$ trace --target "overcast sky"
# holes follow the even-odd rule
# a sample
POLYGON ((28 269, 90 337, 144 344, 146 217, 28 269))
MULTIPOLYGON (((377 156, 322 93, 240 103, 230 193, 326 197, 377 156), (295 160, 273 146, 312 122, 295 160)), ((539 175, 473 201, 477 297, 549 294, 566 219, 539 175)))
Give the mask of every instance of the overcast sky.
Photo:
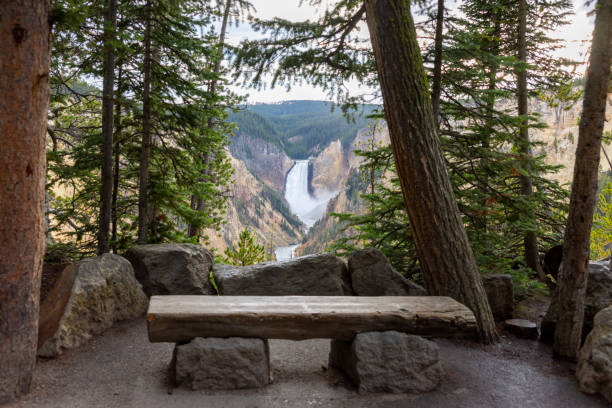
MULTIPOLYGON (((566 47, 557 53, 560 55, 580 61, 586 61, 586 52, 588 48, 592 32, 594 18, 586 15, 593 6, 588 9, 584 8, 584 0, 573 0, 575 15, 571 17, 571 24, 562 28, 557 33, 553 33, 552 36, 565 39, 567 43, 566 47)), ((255 15, 260 18, 265 19, 276 17, 297 21, 316 18, 321 12, 321 8, 309 6, 307 0, 299 8, 299 0, 251 0, 257 11, 255 15)), ((308 99, 327 100, 328 96, 323 90, 307 85, 293 85, 289 92, 282 86, 258 91, 253 89, 233 88, 240 95, 249 94, 248 102, 274 102, 286 100, 308 99)), ((232 43, 236 43, 245 38, 253 38, 255 34, 247 24, 243 23, 238 26, 231 26, 228 30, 228 40, 232 43)), ((330 0, 322 0, 323 5, 329 4, 330 0)), ((359 85, 351 84, 355 89, 359 85)), ((580 69, 584 72, 584 66, 580 69)))

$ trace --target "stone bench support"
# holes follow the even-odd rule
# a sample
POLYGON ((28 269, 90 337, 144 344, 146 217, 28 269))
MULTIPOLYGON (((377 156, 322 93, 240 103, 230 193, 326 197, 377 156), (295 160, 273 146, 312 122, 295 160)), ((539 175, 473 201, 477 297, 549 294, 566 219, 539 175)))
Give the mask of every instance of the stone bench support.
POLYGON ((444 374, 439 358, 439 347, 433 342, 418 336, 392 331, 384 332, 370 332, 358 334, 353 341, 332 340, 329 358, 329 366, 339 369, 357 386, 360 392, 369 393, 383 392, 398 393, 419 393, 432 391, 438 386, 444 374))
POLYGON ((262 387, 270 383, 271 377, 268 340, 255 338, 195 338, 187 344, 176 344, 170 369, 176 385, 181 384, 196 390, 226 390, 262 387))

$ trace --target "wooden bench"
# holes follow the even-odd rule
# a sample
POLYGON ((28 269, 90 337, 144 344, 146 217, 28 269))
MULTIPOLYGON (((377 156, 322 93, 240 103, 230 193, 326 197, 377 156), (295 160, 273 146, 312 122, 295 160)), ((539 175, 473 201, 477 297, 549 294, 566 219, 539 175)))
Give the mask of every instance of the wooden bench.
POLYGON ((358 333, 378 331, 396 331, 428 337, 473 337, 476 333, 476 321, 474 315, 467 307, 448 297, 402 297, 384 296, 380 297, 336 296, 152 296, 147 316, 149 341, 154 342, 187 342, 197 337, 235 337, 301 340, 313 338, 327 338, 343 340, 350 340, 358 333))

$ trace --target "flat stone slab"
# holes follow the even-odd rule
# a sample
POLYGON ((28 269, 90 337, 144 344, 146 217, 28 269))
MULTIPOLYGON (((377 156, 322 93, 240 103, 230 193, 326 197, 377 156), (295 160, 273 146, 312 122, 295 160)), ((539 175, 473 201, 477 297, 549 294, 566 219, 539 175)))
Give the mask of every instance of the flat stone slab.
POLYGON ((448 297, 405 297, 393 296, 385 297, 303 296, 152 296, 147 316, 149 340, 153 342, 186 342, 197 337, 251 337, 256 338, 301 340, 313 338, 326 338, 350 340, 358 333, 376 331, 395 331, 431 337, 474 337, 476 332, 476 321, 474 315, 467 307, 448 297))

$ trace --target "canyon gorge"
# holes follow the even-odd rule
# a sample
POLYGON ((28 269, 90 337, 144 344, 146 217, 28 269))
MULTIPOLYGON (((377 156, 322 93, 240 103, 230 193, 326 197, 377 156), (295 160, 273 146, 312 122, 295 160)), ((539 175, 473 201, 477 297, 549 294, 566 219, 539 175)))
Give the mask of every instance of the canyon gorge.
MULTIPOLYGON (((318 101, 289 101, 276 104, 261 104, 248 106, 246 110, 233 115, 230 119, 238 124, 229 150, 235 171, 226 224, 218 231, 208 231, 211 246, 222 250, 236 240, 240 231, 246 227, 256 234, 271 254, 274 249, 277 260, 324 251, 330 243, 340 235, 341 229, 337 219, 329 214, 347 212, 358 213, 365 210, 359 196, 365 186, 358 173, 362 158, 354 153, 356 149, 367 149, 369 144, 389 144, 388 132, 383 121, 373 130, 373 122, 364 116, 375 107, 369 106, 351 121, 347 121, 339 111, 330 111, 330 104, 318 101)), ((553 177, 563 183, 570 183, 578 132, 578 120, 582 103, 578 102, 570 108, 552 107, 541 101, 531 101, 534 110, 549 127, 532 130, 532 137, 542 143, 534 154, 545 153, 549 164, 562 166, 553 177)), ((609 171, 611 167, 604 153, 610 149, 609 139, 605 141, 600 168, 602 172, 609 171)), ((606 131, 611 131, 612 127, 607 121, 606 131)))

